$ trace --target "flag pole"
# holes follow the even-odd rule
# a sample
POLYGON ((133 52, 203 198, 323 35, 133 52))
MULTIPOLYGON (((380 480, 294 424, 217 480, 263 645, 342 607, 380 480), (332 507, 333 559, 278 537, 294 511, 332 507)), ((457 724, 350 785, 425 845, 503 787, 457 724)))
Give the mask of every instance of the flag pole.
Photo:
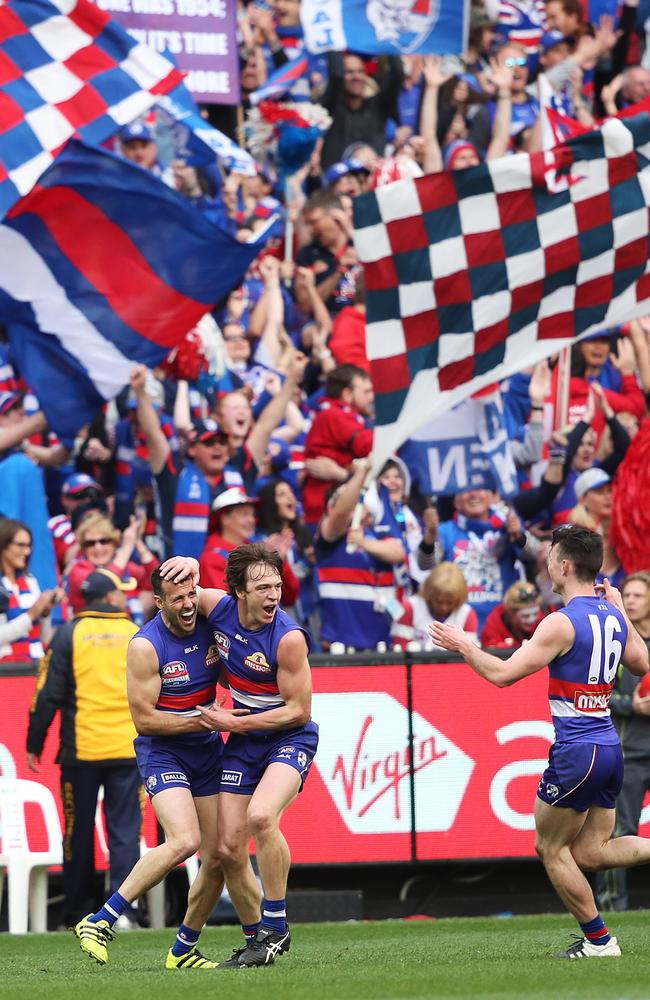
POLYGON ((568 423, 571 370, 571 347, 564 347, 560 353, 557 367, 558 371, 558 375, 556 391, 556 396, 554 402, 554 410, 553 429, 557 431, 562 429, 568 423))

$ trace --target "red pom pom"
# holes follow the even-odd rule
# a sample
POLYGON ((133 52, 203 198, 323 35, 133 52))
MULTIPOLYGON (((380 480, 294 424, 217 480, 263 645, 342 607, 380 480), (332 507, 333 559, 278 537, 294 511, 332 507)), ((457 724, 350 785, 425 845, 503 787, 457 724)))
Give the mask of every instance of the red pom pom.
POLYGON ((177 380, 196 381, 202 371, 208 371, 208 361, 203 350, 203 345, 200 335, 193 330, 188 333, 183 341, 168 355, 162 366, 169 375, 177 380))
POLYGON ((641 426, 616 473, 613 490, 613 507, 610 531, 610 539, 627 574, 650 569, 650 507, 643 499, 650 495, 650 419, 645 419, 641 426))

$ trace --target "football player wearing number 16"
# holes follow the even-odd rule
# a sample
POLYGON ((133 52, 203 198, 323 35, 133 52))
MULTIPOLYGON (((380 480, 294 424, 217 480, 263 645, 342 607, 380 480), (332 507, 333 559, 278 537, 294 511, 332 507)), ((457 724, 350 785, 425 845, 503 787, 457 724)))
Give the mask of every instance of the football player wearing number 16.
POLYGON ((603 559, 602 539, 597 533, 569 524, 554 531, 547 566, 554 591, 563 598, 566 606, 541 621, 530 641, 504 661, 477 648, 459 627, 435 622, 428 628, 434 643, 460 653, 473 670, 495 685, 504 688, 549 665, 549 700, 556 738, 539 785, 535 807, 536 850, 558 895, 580 925, 582 936, 556 958, 620 957, 621 949, 599 914, 592 890, 583 872, 636 866, 650 861, 650 839, 633 836, 612 838, 615 819, 615 803, 622 784, 623 758, 618 735, 610 719, 609 700, 621 658, 632 673, 640 676, 648 672, 648 652, 645 642, 628 620, 619 591, 605 579, 603 584, 593 585, 603 559))

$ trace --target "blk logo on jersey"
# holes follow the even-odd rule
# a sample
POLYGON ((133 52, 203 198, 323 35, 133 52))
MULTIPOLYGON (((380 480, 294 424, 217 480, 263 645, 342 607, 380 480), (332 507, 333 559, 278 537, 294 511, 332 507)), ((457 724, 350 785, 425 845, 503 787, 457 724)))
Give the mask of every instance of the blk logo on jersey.
MULTIPOLYGON (((390 833, 410 831, 410 756, 407 707, 387 693, 362 691, 350 693, 317 693, 313 699, 313 715, 321 730, 319 750, 319 771, 347 828, 353 833, 390 833)), ((418 712, 413 714, 413 762, 415 774, 415 802, 419 832, 447 831, 452 828, 475 766, 474 761, 418 712)))
POLYGON ((271 668, 262 652, 254 652, 245 658, 244 663, 245 667, 259 673, 271 673, 271 668))
POLYGON ((215 644, 210 645, 207 651, 205 662, 206 666, 210 667, 214 666, 218 663, 220 659, 220 655, 219 648, 215 644))
POLYGON ((214 636, 218 652, 223 659, 228 659, 230 646, 230 641, 229 637, 219 631, 215 631, 214 636))
POLYGON ((161 666, 161 674, 164 684, 168 686, 178 686, 189 682, 190 678, 187 666, 183 661, 172 661, 161 666))

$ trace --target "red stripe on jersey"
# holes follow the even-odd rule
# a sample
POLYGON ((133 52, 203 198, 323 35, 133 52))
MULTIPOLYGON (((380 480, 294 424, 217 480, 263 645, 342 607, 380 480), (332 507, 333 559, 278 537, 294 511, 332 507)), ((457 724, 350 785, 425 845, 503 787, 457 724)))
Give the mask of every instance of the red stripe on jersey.
POLYGON ((355 568, 337 567, 318 567, 318 577, 321 582, 364 584, 374 586, 393 586, 395 582, 394 574, 390 571, 380 572, 355 568))
POLYGON ((172 695, 160 694, 156 707, 160 709, 171 709, 184 710, 204 704, 215 699, 216 689, 215 684, 202 690, 182 695, 172 695))
POLYGON ((572 701, 576 692, 592 695, 609 694, 613 691, 613 684, 594 685, 573 683, 568 681, 563 681, 556 678, 550 678, 548 692, 549 696, 557 696, 567 698, 572 701))
POLYGON ((267 683, 253 681, 235 674, 227 670, 227 678, 230 685, 242 693, 255 694, 272 695, 279 694, 279 690, 276 684, 271 682, 267 683))

